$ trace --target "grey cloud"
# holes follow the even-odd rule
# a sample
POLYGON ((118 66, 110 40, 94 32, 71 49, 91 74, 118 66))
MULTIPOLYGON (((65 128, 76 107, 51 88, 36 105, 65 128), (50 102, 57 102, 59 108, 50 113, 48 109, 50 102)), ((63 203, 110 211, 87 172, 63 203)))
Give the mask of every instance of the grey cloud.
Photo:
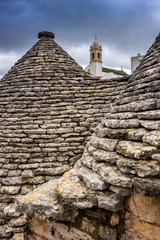
MULTIPOLYGON (((17 55, 21 55, 27 51, 37 40, 38 31, 47 30, 55 32, 55 39, 60 45, 66 49, 69 49, 74 46, 88 45, 88 49, 93 40, 95 32, 98 36, 98 39, 103 48, 110 46, 116 53, 124 52, 128 57, 135 54, 139 51, 144 54, 154 40, 159 31, 159 20, 160 3, 156 0, 120 0, 49 0, 0 0, 0 27, 1 31, 0 44, 0 51, 7 54, 11 51, 17 52, 17 55)), ((83 65, 84 63, 83 56, 79 57, 74 57, 83 65)))

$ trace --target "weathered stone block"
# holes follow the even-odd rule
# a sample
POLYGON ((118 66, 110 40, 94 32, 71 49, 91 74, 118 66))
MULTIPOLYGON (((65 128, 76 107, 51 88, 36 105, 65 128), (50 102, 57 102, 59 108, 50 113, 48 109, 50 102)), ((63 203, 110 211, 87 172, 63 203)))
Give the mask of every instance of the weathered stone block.
POLYGON ((19 176, 20 176, 22 171, 17 169, 18 170, 9 170, 8 175, 8 177, 19 176))
POLYGON ((31 164, 32 163, 28 164, 19 164, 18 167, 20 169, 31 169, 38 168, 39 167, 39 163, 35 163, 31 164))
POLYGON ((54 238, 55 240, 64 239, 72 239, 77 240, 81 239, 86 240, 93 240, 93 239, 90 235, 85 232, 74 227, 69 228, 68 226, 62 223, 50 222, 52 223, 46 223, 45 221, 41 221, 35 218, 33 218, 31 222, 31 228, 33 235, 29 236, 31 234, 27 233, 27 237, 30 237, 29 240, 32 240, 32 236, 39 239, 39 240, 48 239, 46 240, 52 239, 54 238))
POLYGON ((131 112, 122 112, 124 113, 121 112, 119 113, 114 113, 116 114, 109 113, 107 117, 109 119, 133 119, 137 117, 137 113, 131 112))
POLYGON ((24 233, 15 233, 12 239, 10 240, 25 240, 24 233))
POLYGON ((8 227, 7 225, 4 225, 0 226, 0 236, 2 239, 5 238, 3 239, 11 237, 12 236, 12 232, 10 231, 11 232, 7 231, 8 227))
POLYGON ((131 159, 124 159, 120 160, 119 159, 116 163, 118 168, 121 172, 127 173, 129 176, 130 174, 137 175, 139 177, 159 176, 160 174, 160 166, 157 162, 152 160, 148 161, 142 161, 144 160, 139 161, 131 159))
POLYGON ((75 169, 73 169, 68 172, 67 172, 60 178, 57 190, 58 196, 62 204, 66 204, 72 206, 74 206, 80 208, 90 208, 97 205, 97 198, 94 191, 93 191, 85 186, 83 182, 78 178, 78 171, 75 169))
POLYGON ((115 229, 109 228, 109 226, 105 225, 106 226, 101 225, 99 231, 99 236, 104 240, 108 240, 108 239, 112 240, 116 240, 117 238, 117 234, 115 229))
POLYGON ((148 120, 155 119, 160 119, 160 110, 156 109, 157 110, 149 111, 141 112, 137 114, 138 118, 141 119, 148 119, 146 120, 150 119, 148 120))
POLYGON ((117 213, 113 213, 110 219, 110 224, 113 226, 115 226, 119 224, 120 217, 119 216, 117 213))
POLYGON ((21 175, 23 178, 30 178, 34 177, 33 171, 31 170, 24 170, 21 175))
POLYGON ((92 166, 93 170, 97 172, 102 178, 102 179, 108 183, 109 183, 115 186, 126 187, 128 188, 132 187, 133 181, 133 179, 129 176, 118 171, 116 167, 112 166, 107 166, 106 164, 102 163, 97 164, 97 163, 94 162, 92 166))
POLYGON ((2 177, 7 176, 8 172, 8 170, 4 169, 0 169, 0 177, 2 177))
POLYGON ((92 168, 93 157, 88 154, 88 152, 84 152, 82 156, 81 161, 83 164, 84 165, 89 168, 92 168))
POLYGON ((156 120, 158 121, 144 120, 142 120, 140 121, 141 125, 142 126, 147 129, 152 130, 160 130, 160 121, 156 120))
POLYGON ((6 204, 8 205, 4 207, 3 210, 3 211, 5 215, 5 217, 11 217, 9 218, 14 217, 19 217, 21 215, 17 210, 16 212, 15 205, 16 204, 6 204))
POLYGON ((98 199, 98 207, 101 208, 111 211, 116 212, 114 211, 119 211, 123 209, 123 197, 112 192, 107 191, 102 193, 97 197, 98 199))
POLYGON ((134 101, 130 103, 121 105, 120 106, 116 106, 111 109, 111 112, 124 112, 137 111, 135 112, 140 111, 151 110, 155 108, 156 106, 156 100, 154 99, 149 99, 151 100, 146 100, 144 105, 144 103, 143 99, 142 101, 138 101, 134 102, 134 101))
POLYGON ((1 195, 2 193, 5 194, 11 194, 12 195, 13 194, 14 195, 19 193, 21 188, 20 186, 1 186, 0 191, 1 195))
POLYGON ((134 194, 132 195, 126 199, 125 208, 140 220, 144 222, 145 222, 159 226, 160 226, 160 217, 159 213, 160 209, 160 199, 158 198, 154 198, 138 194, 134 194))
POLYGON ((93 171, 88 169, 84 167, 81 167, 78 171, 78 177, 83 180, 87 187, 91 188, 93 190, 101 190, 105 189, 109 187, 109 184, 108 184, 103 181, 102 180, 98 174, 93 171))
POLYGON ((157 154, 153 154, 152 157, 152 159, 157 161, 160 162, 160 154, 158 152, 157 154))
POLYGON ((138 119, 121 120, 116 119, 118 120, 112 119, 113 120, 109 119, 105 121, 105 126, 108 128, 128 128, 126 129, 131 128, 135 128, 140 127, 140 123, 138 119))
POLYGON ((125 156, 130 158, 143 159, 150 159, 152 155, 153 154, 157 152, 157 148, 152 146, 148 146, 147 144, 140 143, 128 141, 119 141, 119 142, 116 148, 116 151, 121 154, 125 156))
POLYGON ((90 143, 93 147, 98 148, 103 150, 112 151, 114 150, 118 142, 118 140, 114 139, 104 138, 92 137, 90 143))
POLYGON ((44 167, 46 168, 39 168, 34 170, 34 174, 37 175, 54 175, 52 176, 57 175, 59 175, 65 172, 71 168, 71 166, 69 165, 63 165, 59 167, 50 168, 44 167))
POLYGON ((96 230, 96 227, 93 221, 89 220, 87 217, 83 217, 82 222, 82 227, 81 227, 83 231, 87 232, 87 233, 92 235, 92 233, 93 235, 96 230))
POLYGON ((158 147, 160 147, 160 131, 152 131, 144 135, 142 141, 143 139, 143 142, 149 143, 151 145, 158 147))
POLYGON ((27 218, 26 220, 26 215, 23 215, 17 218, 12 219, 9 223, 9 224, 11 227, 15 227, 24 226, 26 222, 27 218))
POLYGON ((149 196, 159 198, 160 196, 160 188, 159 190, 160 180, 157 178, 141 178, 135 177, 134 179, 134 183, 135 191, 138 195, 139 193, 145 196, 149 196))
POLYGON ((138 239, 143 240, 144 239, 155 240, 159 240, 160 236, 160 227, 155 225, 144 222, 138 219, 138 218, 131 214, 127 213, 126 215, 126 219, 125 223, 127 227, 128 228, 132 230, 132 232, 133 240, 136 240, 138 235, 140 234, 141 238, 138 239))
POLYGON ((131 188, 127 188, 126 186, 126 188, 118 186, 115 186, 111 185, 109 189, 113 192, 115 192, 117 194, 124 196, 130 196, 130 195, 132 191, 132 189, 131 188))
POLYGON ((104 162, 113 163, 111 164, 117 163, 115 162, 121 158, 122 157, 115 152, 111 152, 102 150, 98 150, 97 148, 97 150, 93 152, 93 157, 96 161, 100 162, 104 162))

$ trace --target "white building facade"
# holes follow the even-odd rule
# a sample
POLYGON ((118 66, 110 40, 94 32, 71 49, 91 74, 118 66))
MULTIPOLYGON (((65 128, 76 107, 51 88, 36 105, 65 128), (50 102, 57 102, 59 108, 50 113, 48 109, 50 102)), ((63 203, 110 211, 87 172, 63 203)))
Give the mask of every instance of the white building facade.
POLYGON ((131 75, 139 65, 144 56, 145 55, 141 55, 139 52, 137 55, 138 56, 131 57, 131 75))
POLYGON ((95 39, 91 46, 90 47, 90 63, 85 69, 85 70, 94 76, 98 76, 102 78, 103 79, 107 79, 123 77, 123 76, 128 75, 122 69, 120 70, 104 67, 102 65, 102 48, 98 41, 97 40, 96 36, 95 39))

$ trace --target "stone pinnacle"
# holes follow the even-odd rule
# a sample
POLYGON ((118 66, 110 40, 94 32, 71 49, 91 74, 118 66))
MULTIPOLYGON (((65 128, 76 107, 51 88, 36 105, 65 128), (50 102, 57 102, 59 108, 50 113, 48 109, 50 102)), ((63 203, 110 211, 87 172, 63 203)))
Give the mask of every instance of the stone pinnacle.
POLYGON ((38 33, 38 38, 45 37, 54 38, 54 34, 51 32, 46 31, 42 31, 38 33))

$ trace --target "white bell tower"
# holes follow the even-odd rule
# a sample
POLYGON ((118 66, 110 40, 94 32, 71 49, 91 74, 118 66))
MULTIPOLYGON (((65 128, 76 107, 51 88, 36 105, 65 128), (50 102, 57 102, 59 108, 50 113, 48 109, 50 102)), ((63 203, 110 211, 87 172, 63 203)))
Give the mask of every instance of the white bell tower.
POLYGON ((90 73, 95 76, 100 76, 101 78, 102 74, 102 49, 97 40, 97 38, 95 34, 95 39, 91 46, 90 47, 90 73))

